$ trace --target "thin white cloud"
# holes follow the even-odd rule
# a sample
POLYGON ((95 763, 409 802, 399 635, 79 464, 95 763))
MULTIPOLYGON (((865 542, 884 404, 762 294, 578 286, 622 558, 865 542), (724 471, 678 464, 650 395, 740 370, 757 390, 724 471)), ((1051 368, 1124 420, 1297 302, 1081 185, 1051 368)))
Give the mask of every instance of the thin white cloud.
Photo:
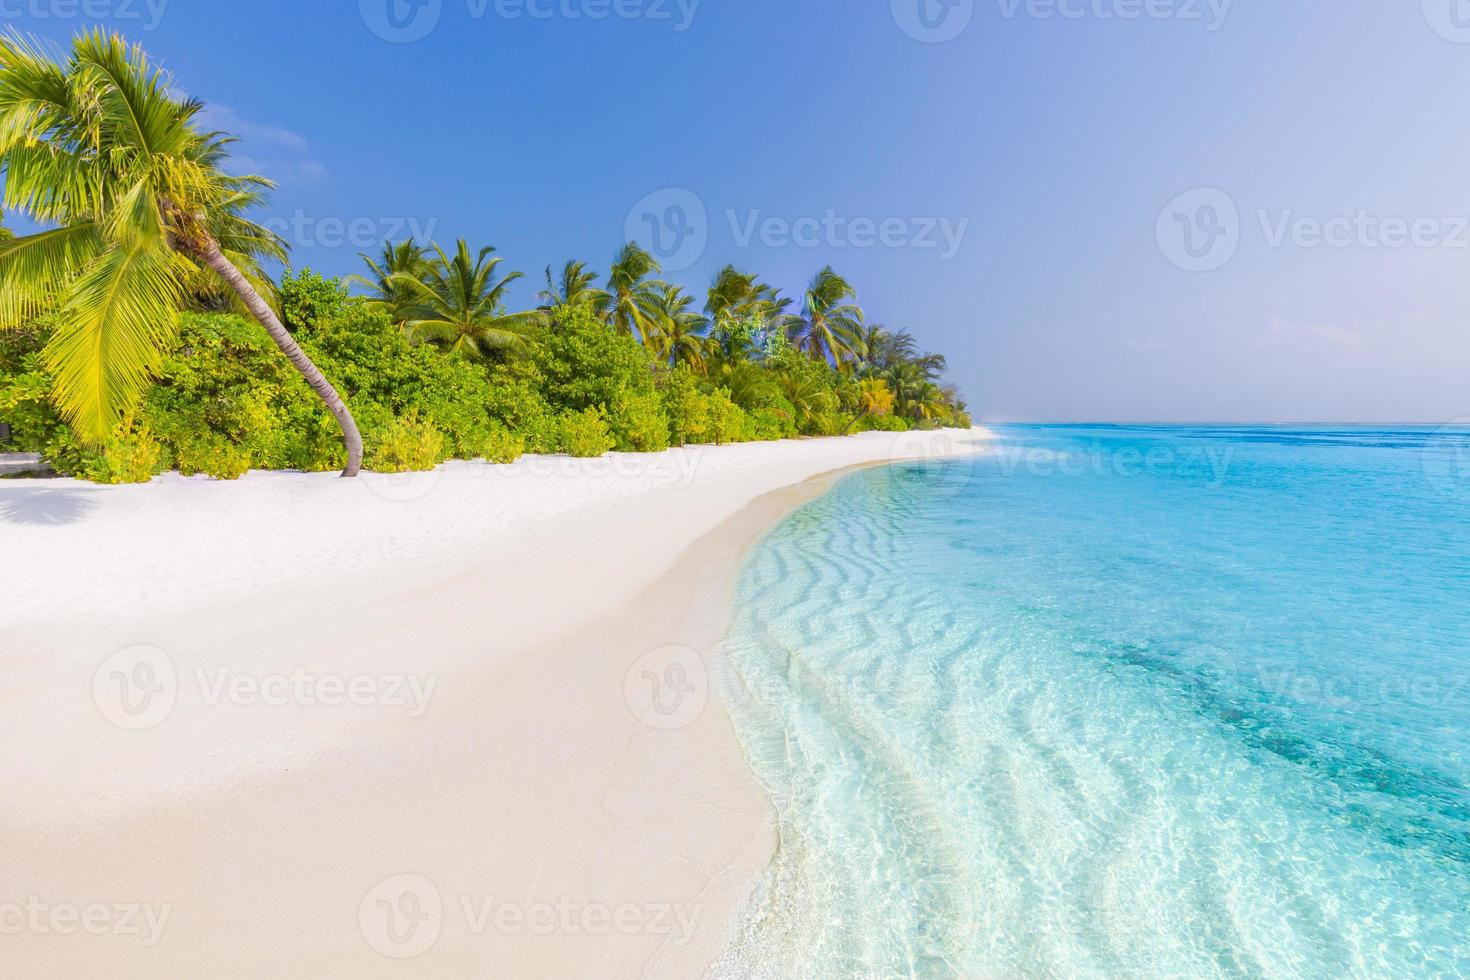
POLYGON ((1367 339, 1361 331, 1341 325, 1310 323, 1292 320, 1276 314, 1267 316, 1265 329, 1249 335, 1249 339, 1262 346, 1273 347, 1288 346, 1323 346, 1350 353, 1361 353, 1367 348, 1367 339))
POLYGON ((210 128, 228 131, 246 140, 263 142, 303 151, 307 150, 308 146, 306 138, 285 128, 267 124, 257 123, 242 117, 233 109, 223 105, 208 103, 202 115, 204 123, 210 128))
MULTIPOLYGON (((309 143, 305 137, 287 128, 248 119, 229 106, 207 101, 199 120, 204 129, 227 132, 239 138, 240 142, 234 146, 227 165, 229 172, 256 174, 270 178, 279 183, 303 183, 321 181, 328 174, 327 166, 311 154, 309 143)), ((174 85, 169 93, 178 99, 188 97, 186 92, 174 85)))

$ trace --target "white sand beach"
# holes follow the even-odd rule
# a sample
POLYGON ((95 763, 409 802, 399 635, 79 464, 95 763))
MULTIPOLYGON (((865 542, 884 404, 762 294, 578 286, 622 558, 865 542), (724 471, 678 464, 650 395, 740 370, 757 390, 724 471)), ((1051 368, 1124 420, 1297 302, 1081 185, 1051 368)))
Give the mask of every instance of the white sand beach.
POLYGON ((68 480, 0 480, 0 904, 0 956, 5 976, 212 977, 690 977, 704 972, 775 847, 769 812, 719 701, 722 639, 740 556, 766 528, 850 467, 978 453, 990 436, 979 429, 708 447, 590 460, 528 457, 509 467, 453 462, 432 473, 342 481, 329 474, 252 473, 234 484, 166 475, 145 486, 101 487, 68 480))

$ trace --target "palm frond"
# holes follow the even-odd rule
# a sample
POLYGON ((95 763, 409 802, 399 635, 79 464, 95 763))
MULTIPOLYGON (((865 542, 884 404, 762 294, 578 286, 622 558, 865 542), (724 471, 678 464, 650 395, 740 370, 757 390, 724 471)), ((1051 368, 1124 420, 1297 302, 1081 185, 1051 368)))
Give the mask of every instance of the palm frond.
POLYGON ((175 334, 180 294, 180 271, 172 254, 137 244, 129 248, 113 247, 95 258, 71 286, 59 325, 45 351, 45 360, 54 377, 54 398, 65 419, 85 438, 100 440, 109 435, 121 416, 121 407, 133 402, 145 389, 161 360, 161 349, 175 334))
POLYGON ((0 328, 18 326, 56 304, 58 298, 80 269, 90 263, 103 248, 101 236, 93 222, 82 222, 24 237, 0 241, 0 328))

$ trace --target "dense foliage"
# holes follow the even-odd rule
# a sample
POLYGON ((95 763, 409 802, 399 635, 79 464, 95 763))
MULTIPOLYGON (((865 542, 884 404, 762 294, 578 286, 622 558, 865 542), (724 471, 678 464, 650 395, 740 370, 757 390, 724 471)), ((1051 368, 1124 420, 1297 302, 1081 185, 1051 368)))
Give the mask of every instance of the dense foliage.
MULTIPOLYGON (((918 400, 900 404, 885 375, 910 369, 917 355, 906 335, 873 334, 874 360, 841 368, 800 351, 756 318, 732 319, 702 340, 699 358, 680 358, 608 323, 594 303, 550 303, 515 326, 524 343, 486 347, 437 344, 397 321, 394 303, 348 296, 343 286, 308 271, 284 277, 280 290, 282 315, 297 341, 343 392, 364 430, 368 469, 391 472, 430 468, 450 458, 511 462, 526 451, 596 457, 610 450, 653 453, 673 445, 714 444, 947 423, 968 424, 961 408, 933 418, 918 400)), ((143 481, 166 469, 230 479, 252 469, 330 470, 342 466, 343 448, 332 416, 255 321, 234 314, 195 312, 182 315, 176 340, 163 359, 154 382, 106 440, 96 445, 78 437, 54 407, 44 350, 54 328, 42 317, 24 329, 0 332, 0 416, 13 428, 5 449, 42 452, 60 472, 103 482, 143 481)))
MULTIPOLYGON (((17 210, 43 227, 32 235, 0 237, 0 329, 26 329, 39 318, 48 324, 42 358, 52 401, 73 433, 93 448, 106 447, 120 429, 130 429, 138 403, 162 372, 168 353, 180 339, 181 314, 196 309, 240 309, 254 318, 332 412, 343 434, 346 477, 359 472, 363 445, 356 422, 339 394, 292 338, 272 305, 274 288, 261 263, 287 260, 286 242, 244 217, 273 185, 263 177, 233 174, 225 165, 232 136, 202 129, 203 102, 175 96, 172 78, 119 35, 96 30, 77 35, 66 55, 40 40, 0 33, 0 205, 17 210)), ((151 452, 125 471, 130 477, 157 461, 151 452)))

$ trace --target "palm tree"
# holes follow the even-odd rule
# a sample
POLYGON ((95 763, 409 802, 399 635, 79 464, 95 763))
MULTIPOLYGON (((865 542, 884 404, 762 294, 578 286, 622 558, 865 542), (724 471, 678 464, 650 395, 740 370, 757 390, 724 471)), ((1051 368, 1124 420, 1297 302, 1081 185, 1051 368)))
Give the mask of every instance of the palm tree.
POLYGON ((412 237, 395 245, 389 242, 384 243, 380 257, 376 260, 364 253, 359 254, 371 272, 371 278, 361 275, 347 276, 343 284, 364 286, 370 291, 365 299, 369 307, 389 311, 397 322, 402 322, 400 311, 408 299, 404 289, 393 281, 393 276, 406 275, 418 278, 427 266, 429 249, 416 243, 412 237))
POLYGON ((836 407, 836 398, 828 384, 808 371, 784 372, 778 375, 778 382, 783 396, 795 409, 794 423, 804 432, 811 430, 816 417, 830 411, 836 407))
POLYGON ((704 372, 709 321, 693 307, 695 300, 676 285, 666 285, 658 298, 651 320, 652 336, 664 361, 672 366, 682 363, 696 371, 704 372))
POLYGON ((913 358, 912 362, 931 380, 937 379, 947 373, 947 359, 943 354, 926 353, 913 358))
POLYGON ((863 325, 863 312, 859 307, 847 301, 855 298, 855 289, 829 266, 821 270, 813 280, 804 297, 802 314, 793 323, 796 345, 815 360, 827 361, 839 367, 853 358, 853 348, 863 325))
POLYGON ((741 272, 732 265, 727 265, 717 273, 707 293, 705 311, 712 323, 719 325, 744 318, 757 311, 764 289, 755 275, 741 272))
POLYGON ((597 274, 588 269, 582 261, 570 260, 564 265, 559 281, 554 281, 550 265, 545 270, 547 288, 539 296, 543 309, 547 312, 563 308, 588 310, 600 314, 610 304, 610 296, 606 291, 596 288, 597 274))
POLYGON ((608 292, 611 297, 604 311, 604 319, 620 333, 646 342, 652 310, 656 305, 664 284, 651 277, 662 271, 653 256, 631 241, 616 256, 609 275, 608 292))
POLYGON ((948 408, 948 400, 945 391, 931 381, 925 380, 909 393, 906 411, 912 419, 923 421, 930 421, 944 416, 948 408))
POLYGON ((725 323, 757 317, 765 326, 778 326, 784 330, 789 319, 790 299, 782 296, 778 288, 762 282, 756 275, 741 272, 732 265, 727 265, 717 274, 708 291, 705 310, 712 323, 725 323))
POLYGON ((866 373, 880 373, 899 363, 912 360, 919 355, 919 347, 907 330, 891 331, 886 326, 875 324, 865 325, 854 339, 854 352, 866 373))
POLYGON ((783 391, 776 374, 748 361, 728 360, 711 366, 707 374, 714 386, 728 391, 732 401, 746 410, 771 406, 784 398, 783 391))
POLYGON ((439 246, 418 278, 409 274, 395 274, 390 281, 393 287, 402 290, 407 300, 400 310, 408 334, 417 341, 431 343, 447 351, 481 359, 498 352, 520 349, 530 344, 534 328, 544 320, 542 312, 505 313, 505 298, 509 285, 523 276, 514 271, 496 280, 496 271, 503 259, 493 256, 494 248, 485 247, 473 258, 465 240, 460 239, 452 260, 439 246))
POLYGON ((843 430, 844 435, 861 420, 870 416, 885 416, 891 414, 896 402, 896 396, 885 380, 878 378, 864 378, 858 382, 857 401, 858 413, 843 430))
POLYGON ((784 338, 790 336, 797 328, 800 318, 799 314, 793 313, 790 309, 794 303, 793 298, 784 296, 780 290, 774 287, 767 287, 767 305, 766 318, 768 330, 778 334, 784 338))
POLYGON ((909 406, 919 389, 927 380, 922 370, 915 364, 906 361, 895 364, 882 373, 882 376, 894 394, 897 409, 901 415, 909 416, 909 406))
POLYGON ((715 277, 707 293, 705 310, 711 324, 712 339, 718 346, 718 354, 726 362, 735 362, 754 359, 763 353, 769 353, 768 341, 772 335, 785 337, 793 319, 788 311, 792 300, 782 296, 778 289, 760 281, 756 275, 739 271, 732 265, 726 265, 715 277))
POLYGON ((170 97, 168 76, 150 66, 142 48, 98 31, 77 36, 65 64, 50 58, 37 43, 13 33, 0 38, 0 166, 5 182, 3 204, 54 228, 0 244, 0 325, 13 327, 41 313, 54 311, 56 327, 45 351, 57 406, 79 436, 94 443, 105 439, 148 385, 177 329, 179 311, 213 273, 262 326, 329 408, 341 427, 348 456, 344 477, 358 474, 363 444, 347 404, 285 330, 270 303, 273 291, 259 264, 264 257, 285 261, 286 245, 279 237, 240 216, 273 186, 261 176, 232 177, 221 170, 231 137, 195 128, 204 103, 170 97))

